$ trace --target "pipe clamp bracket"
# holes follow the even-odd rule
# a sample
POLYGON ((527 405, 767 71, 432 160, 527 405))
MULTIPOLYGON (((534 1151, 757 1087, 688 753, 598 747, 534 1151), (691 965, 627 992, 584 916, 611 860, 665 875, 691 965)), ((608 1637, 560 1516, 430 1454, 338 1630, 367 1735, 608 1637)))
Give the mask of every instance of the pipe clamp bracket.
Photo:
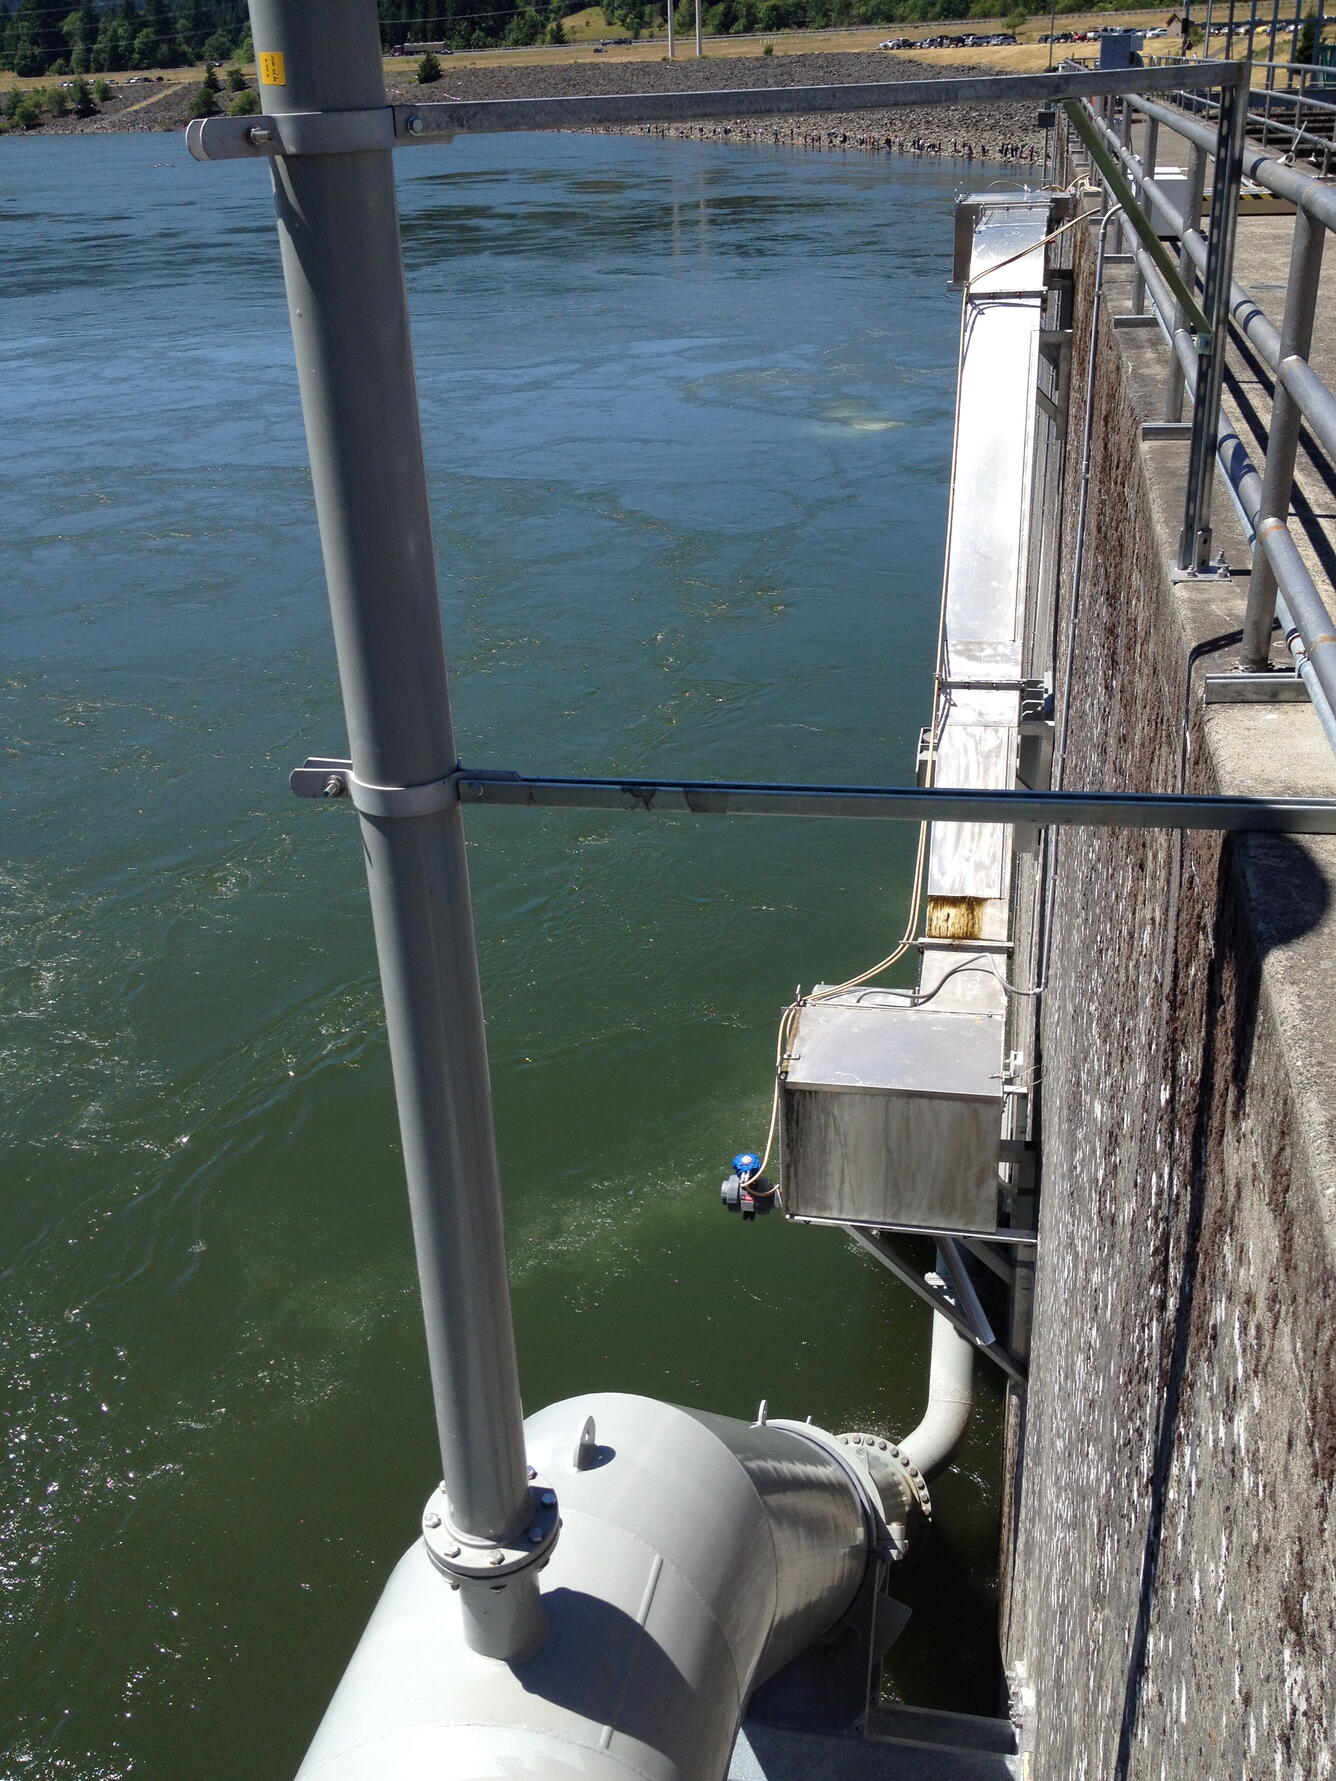
POLYGON ((372 108, 193 119, 187 128, 186 143, 191 156, 201 161, 323 155, 393 149, 396 141, 395 114, 390 106, 372 108))
POLYGON ((363 815, 387 818, 412 818, 433 813, 459 801, 459 780, 513 780, 520 776, 511 770, 466 770, 460 766, 440 779, 409 786, 375 785, 357 778, 349 759, 330 757, 309 757, 290 774, 289 787, 296 797, 316 799, 346 799, 363 815))

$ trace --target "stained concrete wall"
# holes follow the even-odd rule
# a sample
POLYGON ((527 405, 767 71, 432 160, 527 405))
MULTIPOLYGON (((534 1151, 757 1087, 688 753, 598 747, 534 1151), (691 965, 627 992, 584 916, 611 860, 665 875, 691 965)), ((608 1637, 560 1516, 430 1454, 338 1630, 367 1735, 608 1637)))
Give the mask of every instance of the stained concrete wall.
MULTIPOLYGON (((1336 1546, 1331 1525, 1336 1431, 1336 841, 1073 831, 1058 850, 1052 963, 1042 1022, 1042 1201, 1031 1385, 1024 1411, 1004 1652, 1026 1712, 1022 1746, 1034 1781, 1328 1776, 1336 1731, 1336 1546)), ((1331 752, 1307 707, 1202 707, 1199 676, 1231 666, 1245 583, 1175 586, 1168 574, 1180 522, 1184 445, 1141 440, 1140 419, 1162 414, 1164 363, 1158 332, 1112 329, 1105 314, 1097 365, 1086 567, 1078 606, 1069 787, 1336 795, 1331 752)), ((1063 501, 1064 564, 1059 633, 1068 621, 1094 248, 1089 239, 1078 250, 1072 435, 1063 501)), ((1218 536, 1234 567, 1246 569, 1246 551, 1226 509, 1218 536)), ((1109 276, 1111 313, 1129 309, 1122 267, 1109 276)))

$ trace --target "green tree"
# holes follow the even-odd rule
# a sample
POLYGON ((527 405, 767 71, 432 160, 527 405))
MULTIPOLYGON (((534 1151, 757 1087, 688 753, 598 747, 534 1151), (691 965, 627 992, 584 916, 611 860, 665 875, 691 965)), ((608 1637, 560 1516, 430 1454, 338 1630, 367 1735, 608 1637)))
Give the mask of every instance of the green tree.
POLYGON ((104 79, 99 78, 93 82, 92 89, 93 98, 100 104, 105 102, 112 97, 112 89, 104 79))
POLYGON ((514 47, 524 47, 542 42, 543 35, 543 22, 539 13, 528 6, 514 15, 506 30, 503 41, 508 45, 514 47))
POLYGON ((66 41, 58 20, 58 9, 39 0, 20 0, 14 19, 15 70, 21 74, 41 74, 46 72, 51 62, 61 56, 66 47, 66 41), (20 58, 25 63, 24 68, 19 67, 20 58))
POLYGON ((215 95, 217 88, 210 90, 206 85, 200 84, 192 97, 189 108, 189 117, 194 118, 210 117, 219 115, 219 108, 215 95))
POLYGON ((162 45, 156 33, 150 28, 145 28, 137 33, 133 41, 131 52, 131 66, 142 69, 161 66, 162 62, 162 45))
POLYGON ((232 56, 234 47, 232 40, 228 35, 220 31, 216 31, 209 36, 202 47, 202 57, 207 61, 223 62, 232 56))
POLYGON ((1295 39, 1294 60, 1300 64, 1314 64, 1317 47, 1317 27, 1315 17, 1309 16, 1303 20, 1295 39))
POLYGON ((562 46, 567 43, 567 38, 560 18, 554 18, 548 27, 546 35, 548 44, 562 46))
POLYGON ((221 91, 222 87, 215 70, 211 67, 207 67, 201 83, 201 90, 207 91, 211 94, 216 94, 221 91))
POLYGON ((134 44, 134 38, 126 21, 109 16, 104 16, 93 51, 93 65, 100 70, 122 71, 131 67, 131 54, 134 44))
POLYGON ((239 93, 232 99, 228 109, 228 115, 232 117, 258 114, 262 111, 259 96, 256 91, 248 89, 239 93))
POLYGON ((422 56, 417 66, 416 77, 418 84, 432 84, 442 79, 442 66, 438 57, 430 52, 422 56))
POLYGON ((86 80, 80 78, 75 81, 70 93, 70 99, 74 115, 80 118, 85 118, 95 115, 97 111, 92 92, 86 80))
POLYGON ((1007 15, 1005 21, 1006 29, 1014 34, 1019 32, 1028 22, 1029 15, 1025 10, 1017 8, 1007 15))
POLYGON ((32 95, 28 94, 20 102, 12 114, 12 121, 15 126, 26 131, 38 128, 43 121, 40 108, 32 95))
POLYGON ((236 93, 245 92, 248 87, 246 75, 240 67, 234 66, 227 69, 227 86, 229 91, 236 93))

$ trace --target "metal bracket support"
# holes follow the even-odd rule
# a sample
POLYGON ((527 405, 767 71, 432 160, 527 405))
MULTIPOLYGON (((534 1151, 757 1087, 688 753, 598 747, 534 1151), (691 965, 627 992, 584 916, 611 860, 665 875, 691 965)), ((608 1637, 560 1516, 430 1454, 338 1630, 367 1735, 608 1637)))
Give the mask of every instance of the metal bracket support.
POLYGON ((1203 568, 1181 567, 1171 564, 1170 573, 1171 580, 1175 585, 1199 582, 1228 582, 1232 580, 1232 572, 1228 565, 1221 561, 1203 568))
MULTIPOLYGON (((465 770, 457 765, 453 772, 438 780, 411 786, 387 786, 370 784, 355 776, 351 760, 332 757, 308 757, 301 767, 293 770, 288 781, 294 796, 313 799, 348 799, 361 814, 378 817, 409 818, 430 814, 459 801, 459 781, 465 770)), ((469 780, 513 780, 519 776, 508 770, 468 770, 469 780)))
POLYGON ((1016 1383, 1023 1386, 1026 1379, 1025 1369, 995 1336, 970 1285, 970 1295, 978 1311, 979 1323, 974 1323, 944 1284, 933 1284, 941 1278, 935 1275, 924 1276, 901 1260, 881 1238, 881 1233, 875 1229, 846 1224, 841 1228, 921 1300, 945 1317, 962 1336, 990 1358, 1016 1383))
POLYGON ((396 113, 387 105, 371 109, 194 119, 187 127, 186 145, 193 158, 202 161, 339 154, 393 149, 396 142, 396 113))
POLYGON ((1192 422, 1146 421, 1141 424, 1141 437, 1144 441, 1175 440, 1187 441, 1191 439, 1192 422))
MULTIPOLYGON (((1158 318, 1152 313, 1136 314, 1117 315, 1112 318, 1112 326, 1117 331, 1132 329, 1139 329, 1158 326, 1158 318)), ((1106 265, 1110 256, 1106 256, 1106 265)))
POLYGON ((366 815, 398 817, 418 816, 452 803, 523 806, 530 808, 603 809, 672 814, 798 816, 814 818, 972 822, 1011 826, 1027 822, 1041 825, 1186 829, 1223 832, 1251 830, 1297 834, 1336 834, 1336 799, 1130 793, 1001 791, 970 788, 862 787, 677 780, 548 778, 507 770, 484 770, 458 766, 442 779, 418 786, 370 786, 355 778, 349 761, 312 756, 290 776, 295 795, 313 798, 346 798, 366 815))
POLYGON ((1206 675, 1202 686, 1205 704, 1250 704, 1309 703, 1309 691, 1296 672, 1281 669, 1276 671, 1219 673, 1206 675))

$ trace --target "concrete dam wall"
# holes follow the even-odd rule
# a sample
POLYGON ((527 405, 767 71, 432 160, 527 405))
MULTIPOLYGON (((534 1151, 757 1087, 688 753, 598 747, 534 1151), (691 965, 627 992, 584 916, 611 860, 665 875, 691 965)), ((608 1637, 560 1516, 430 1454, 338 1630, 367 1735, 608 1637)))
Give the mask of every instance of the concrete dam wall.
MULTIPOLYGON (((1336 839, 1070 830, 1057 849, 1049 984, 1042 1013, 1042 1188, 1030 1393, 1013 1404, 1014 1489, 1008 1531, 1003 1647, 1024 1719, 1023 1752, 1035 1781, 1328 1776, 1336 1705, 1336 1555, 1331 1528, 1336 1451, 1336 1051, 1336 839)), ((1074 788, 1336 796, 1332 753, 1308 704, 1203 705, 1200 677, 1234 665, 1249 552, 1222 490, 1216 496, 1216 539, 1234 579, 1173 581, 1187 447, 1179 439, 1143 438, 1142 422, 1163 415, 1166 354, 1156 329, 1113 324, 1130 310, 1131 268, 1110 264, 1095 369, 1090 496, 1081 589, 1072 588, 1085 380, 1096 258, 1094 222, 1076 246, 1070 438, 1060 499, 1059 658, 1075 603, 1075 669, 1065 785, 1074 788)), ((1267 386, 1236 365, 1228 399, 1243 411, 1265 408, 1267 386)))

